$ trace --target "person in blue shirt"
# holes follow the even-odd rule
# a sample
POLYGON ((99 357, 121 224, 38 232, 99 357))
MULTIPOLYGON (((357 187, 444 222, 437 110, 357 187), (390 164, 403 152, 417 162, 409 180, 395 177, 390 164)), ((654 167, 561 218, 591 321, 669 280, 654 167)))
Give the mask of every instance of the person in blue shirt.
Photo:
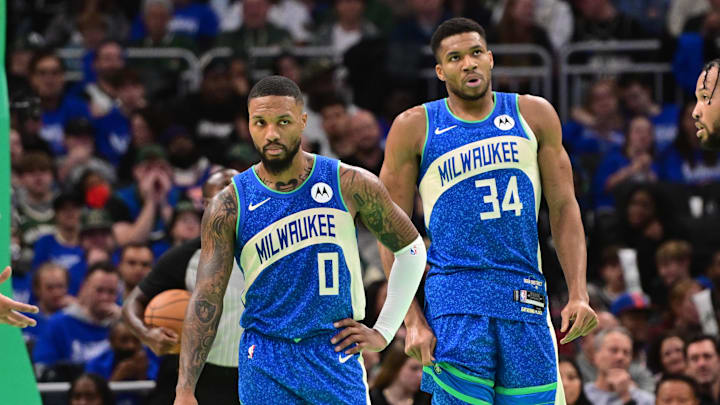
POLYGON ((654 143, 653 126, 649 119, 643 116, 637 116, 629 121, 625 144, 622 149, 613 151, 607 154, 596 171, 592 186, 592 191, 594 196, 595 208, 600 210, 613 209, 615 203, 613 195, 618 187, 629 182, 653 182, 657 180, 657 165, 654 161, 654 143))
POLYGON ((64 77, 64 67, 60 58, 51 51, 42 51, 35 54, 29 64, 29 74, 31 87, 40 99, 42 112, 41 119, 41 127, 39 131, 39 136, 48 143, 54 155, 61 155, 66 152, 63 145, 64 134, 63 129, 66 123, 73 118, 91 118, 88 105, 81 99, 65 94, 64 89, 65 82, 64 77))
POLYGON ((23 336, 28 344, 33 344, 43 332, 50 317, 71 303, 76 300, 67 293, 69 278, 67 270, 61 266, 53 263, 46 263, 36 271, 32 281, 32 286, 35 297, 37 297, 37 305, 40 312, 28 314, 28 316, 36 321, 36 326, 33 328, 28 328, 23 331, 23 336))
POLYGON ((679 111, 677 105, 670 103, 661 105, 655 102, 652 97, 652 86, 645 78, 635 75, 629 75, 621 78, 620 83, 623 106, 630 117, 640 115, 648 116, 655 129, 655 145, 658 151, 662 151, 672 143, 677 133, 679 111))
MULTIPOLYGON (((33 272, 41 265, 47 262, 53 262, 60 265, 68 270, 70 276, 69 293, 73 295, 77 295, 86 270, 86 264, 84 258, 85 253, 80 243, 82 202, 75 194, 65 193, 58 196, 54 201, 56 231, 37 240, 34 246, 35 251, 31 268, 33 272)), ((30 297, 32 303, 35 297, 30 297)))
POLYGON ((697 129, 692 115, 694 104, 689 100, 682 108, 679 117, 678 134, 674 141, 660 156, 659 160, 660 164, 659 173, 660 177, 663 181, 693 185, 700 185, 720 180, 720 152, 705 149, 701 147, 700 141, 696 134, 697 129))
MULTIPOLYGON (((217 35, 219 31, 219 21, 217 16, 210 6, 201 2, 197 2, 190 0, 153 0, 146 3, 160 3, 169 8, 174 7, 173 17, 170 23, 170 28, 172 33, 189 36, 194 39, 198 44, 200 49, 205 49, 210 46, 217 35)), ((145 16, 140 14, 134 22, 130 34, 130 41, 137 41, 143 39, 147 34, 147 30, 146 23, 143 18, 145 16)))
POLYGON ((95 357, 109 347, 108 335, 110 325, 120 317, 120 307, 115 303, 118 291, 119 276, 110 263, 99 263, 91 267, 83 284, 78 301, 52 316, 34 348, 32 357, 40 376, 46 368, 68 364, 83 368, 86 362, 95 357))

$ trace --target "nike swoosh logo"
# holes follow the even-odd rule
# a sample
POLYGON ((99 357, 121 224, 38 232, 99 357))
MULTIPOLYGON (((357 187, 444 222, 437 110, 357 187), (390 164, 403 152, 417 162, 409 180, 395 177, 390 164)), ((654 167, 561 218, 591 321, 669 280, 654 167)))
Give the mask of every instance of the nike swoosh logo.
POLYGON ((349 355, 344 356, 340 355, 339 354, 338 359, 340 363, 344 363, 348 361, 352 356, 353 358, 353 354, 351 354, 349 355))
POLYGON ((256 204, 251 204, 248 206, 248 210, 251 211, 253 211, 271 199, 269 198, 266 199, 256 204))
POLYGON ((454 125, 443 129, 442 130, 437 127, 436 128, 434 132, 437 135, 441 134, 450 130, 458 126, 456 125, 454 125))

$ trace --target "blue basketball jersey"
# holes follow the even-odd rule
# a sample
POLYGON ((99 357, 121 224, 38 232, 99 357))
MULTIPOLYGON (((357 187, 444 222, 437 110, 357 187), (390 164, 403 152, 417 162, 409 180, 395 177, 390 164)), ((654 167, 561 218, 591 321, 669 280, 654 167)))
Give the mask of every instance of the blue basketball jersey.
POLYGON ((241 327, 267 336, 297 340, 324 333, 336 333, 333 322, 346 318, 364 319, 365 301, 354 220, 343 201, 339 184, 339 161, 316 155, 312 171, 303 184, 292 192, 279 192, 266 187, 251 168, 235 176, 233 182, 238 199, 239 215, 237 224, 235 257, 245 277, 245 288, 243 295, 245 310, 241 319, 241 327))
POLYGON ((485 119, 473 122, 460 119, 451 112, 445 98, 424 104, 427 122, 425 144, 422 155, 418 184, 423 204, 425 225, 431 241, 427 259, 431 266, 426 282, 427 314, 433 317, 450 314, 468 314, 485 315, 506 319, 545 323, 545 280, 541 270, 537 225, 537 216, 541 195, 540 173, 537 162, 537 140, 518 110, 518 95, 494 92, 494 109, 485 119))

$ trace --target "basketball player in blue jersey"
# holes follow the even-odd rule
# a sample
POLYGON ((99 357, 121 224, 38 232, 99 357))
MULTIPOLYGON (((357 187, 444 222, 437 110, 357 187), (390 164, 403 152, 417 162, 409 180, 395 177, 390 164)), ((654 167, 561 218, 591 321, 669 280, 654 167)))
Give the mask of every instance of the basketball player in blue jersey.
MULTIPOLYGON (((570 161, 562 145, 560 121, 552 106, 540 97, 494 92, 491 88, 492 53, 488 49, 483 28, 471 19, 453 18, 441 24, 432 37, 432 49, 437 60, 436 74, 446 85, 449 97, 409 109, 395 119, 387 139, 385 161, 380 176, 395 202, 409 214, 412 210, 416 186, 421 197, 425 224, 431 243, 428 252, 429 271, 426 279, 424 315, 415 303, 407 315, 406 352, 425 364, 422 389, 433 394, 433 404, 565 404, 557 366, 555 337, 549 316, 545 279, 541 270, 537 217, 542 189, 548 204, 555 245, 569 288, 569 302, 562 312, 562 332, 573 322, 564 343, 589 333, 597 322, 586 291, 586 252, 584 232, 574 194, 570 161)), ((387 268, 392 262, 392 257, 383 252, 383 261, 387 268)))
POLYGON ((258 82, 249 93, 249 125, 254 144, 262 158, 259 164, 233 177, 232 184, 215 196, 205 212, 202 224, 200 261, 195 289, 188 306, 182 336, 179 376, 175 404, 195 404, 194 389, 215 335, 222 310, 223 297, 235 258, 245 278, 243 297, 245 308, 241 321, 244 332, 239 343, 239 398, 242 404, 369 404, 365 372, 360 350, 380 351, 389 343, 403 321, 424 271, 426 256, 423 241, 405 213, 394 203, 378 178, 365 170, 342 164, 335 160, 300 151, 301 135, 307 121, 300 90, 291 80, 280 76, 270 76, 258 82), (386 248, 394 252, 395 262, 389 275, 387 299, 373 329, 358 323, 364 316, 365 301, 354 222, 360 219, 386 248))
POLYGON ((720 78, 720 59, 714 59, 705 65, 697 81, 696 88, 696 96, 697 102, 692 114, 696 122, 697 133, 701 146, 710 150, 720 150, 720 108, 718 103, 712 103, 720 78))

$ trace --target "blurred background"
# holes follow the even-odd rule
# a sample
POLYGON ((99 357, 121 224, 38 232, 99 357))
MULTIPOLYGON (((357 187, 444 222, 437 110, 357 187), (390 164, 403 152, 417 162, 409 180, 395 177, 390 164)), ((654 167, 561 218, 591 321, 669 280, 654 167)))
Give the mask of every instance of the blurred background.
MULTIPOLYGON (((105 393, 107 380, 156 380, 158 359, 139 345, 120 343, 134 338, 111 311, 101 316, 88 343, 63 354, 51 349, 54 334, 43 330, 52 314, 108 300, 118 305, 167 249, 199 236, 202 211, 202 184, 219 166, 245 170, 259 160, 247 128, 247 93, 258 79, 275 73, 297 81, 304 94, 309 118, 302 148, 380 173, 385 138, 395 116, 409 107, 446 96, 444 84, 436 79, 429 42, 434 29, 445 19, 461 15, 476 20, 487 30, 487 40, 494 55, 493 90, 541 95, 553 103, 562 120, 564 144, 573 162, 576 196, 580 203, 588 244, 588 279, 592 305, 601 315, 600 329, 627 328, 633 350, 624 361, 638 389, 654 393, 656 380, 666 373, 685 373, 698 382, 708 404, 720 398, 720 365, 717 348, 720 271, 720 153, 700 150, 692 117, 696 80, 705 62, 720 56, 720 0, 12 0, 8 0, 7 73, 10 93, 13 226, 12 243, 15 299, 40 305, 39 326, 23 331, 41 382, 73 381, 85 370, 100 374, 79 384, 105 393), (712 336, 714 358, 709 364, 693 362, 687 347, 697 333, 712 336), (83 293, 87 275, 98 268, 114 274, 92 293, 83 293), (119 358, 99 368, 97 358, 110 350, 119 358), (681 349, 665 353, 672 341, 681 349)), ((422 368, 402 354, 402 330, 396 343, 381 354, 365 353, 374 403, 428 403, 418 391, 422 368)), ((538 217, 543 270, 548 280, 552 314, 557 330, 566 289, 549 230, 548 212, 543 206, 538 217)), ((359 237, 368 300, 367 323, 372 326, 384 301, 385 282, 373 236, 360 228, 359 237)), ((580 379, 566 382, 591 386, 603 364, 602 346, 590 336, 559 348, 580 379)), ((154 384, 139 384, 117 395, 118 403, 145 404, 154 384)), ((68 385, 40 385, 47 403, 69 402, 68 385)), ((413 221, 423 233, 421 205, 417 203, 413 221)), ((567 400, 586 401, 581 385, 567 400)))

